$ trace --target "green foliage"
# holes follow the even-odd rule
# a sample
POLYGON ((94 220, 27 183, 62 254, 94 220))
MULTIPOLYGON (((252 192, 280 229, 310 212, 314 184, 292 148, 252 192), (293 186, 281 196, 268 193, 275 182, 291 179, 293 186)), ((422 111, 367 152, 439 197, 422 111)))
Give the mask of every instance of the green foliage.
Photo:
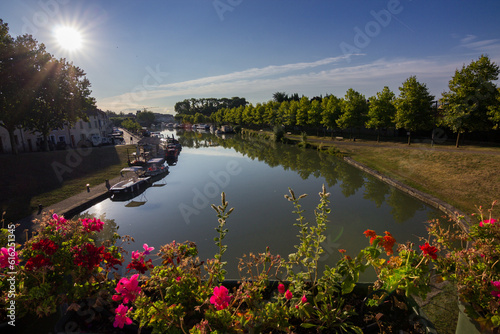
POLYGON ((388 128, 394 126, 394 120, 396 112, 396 109, 394 105, 395 95, 386 85, 383 90, 376 95, 369 98, 369 102, 368 119, 365 124, 367 128, 373 128, 377 129, 384 128, 388 128))
POLYGON ((443 115, 442 122, 458 135, 467 131, 479 131, 492 129, 498 122, 498 117, 494 110, 498 109, 500 94, 495 83, 500 72, 499 66, 493 63, 487 56, 483 55, 477 60, 472 62, 466 66, 464 65, 461 70, 456 70, 455 74, 449 82, 449 91, 443 93, 443 98, 440 100, 443 107, 443 115))
POLYGON ((222 268, 228 263, 222 261, 222 257, 227 249, 227 245, 223 245, 222 243, 228 231, 225 227, 226 221, 230 214, 233 212, 234 208, 227 210, 228 203, 225 199, 225 194, 223 191, 221 198, 222 204, 218 206, 212 205, 212 208, 217 212, 218 222, 219 224, 216 230, 219 234, 214 240, 220 251, 213 257, 215 258, 213 270, 212 272, 213 276, 219 283, 224 281, 226 270, 222 268))
POLYGON ((411 76, 399 87, 400 93, 395 102, 396 109, 395 122, 397 128, 403 128, 409 131, 426 130, 432 128, 433 124, 433 116, 432 105, 434 98, 429 92, 425 84, 418 82, 416 76, 411 76))
POLYGON ((429 225, 429 233, 432 238, 431 242, 442 252, 447 256, 440 256, 435 259, 436 269, 444 278, 456 284, 459 298, 466 305, 466 313, 480 324, 483 331, 488 333, 497 331, 500 327, 500 311, 498 307, 500 288, 500 220, 491 218, 491 213, 495 204, 493 203, 488 217, 484 214, 483 209, 479 206, 479 214, 471 221, 466 221, 463 216, 452 220, 451 228, 449 223, 436 220, 431 221, 429 225))
POLYGON ((25 127, 31 130, 40 132, 44 139, 52 129, 61 128, 67 124, 73 124, 79 118, 85 118, 83 110, 95 108, 95 101, 90 96, 90 83, 86 77, 84 71, 64 59, 57 59, 47 52, 44 45, 39 43, 30 35, 25 35, 12 38, 8 33, 8 26, 0 21, 0 59, 2 59, 0 67, 0 89, 2 93, 0 97, 0 123, 9 133, 13 153, 17 153, 17 147, 13 139, 13 131, 17 128, 25 127))
POLYGON ((360 127, 364 126, 364 122, 368 109, 368 105, 365 96, 351 88, 346 92, 344 99, 343 98, 341 105, 341 114, 336 122, 339 128, 344 129, 360 127))
POLYGON ((281 142, 283 139, 285 134, 284 130, 282 126, 276 125, 273 129, 273 133, 274 141, 277 142, 281 142))
POLYGON ((123 120, 121 124, 121 126, 131 132, 136 132, 141 131, 142 128, 140 124, 134 120, 128 118, 124 120, 123 120))
POLYGON ((136 121, 137 122, 142 126, 147 127, 149 128, 155 121, 156 116, 155 116, 153 112, 149 111, 146 108, 136 115, 136 121))

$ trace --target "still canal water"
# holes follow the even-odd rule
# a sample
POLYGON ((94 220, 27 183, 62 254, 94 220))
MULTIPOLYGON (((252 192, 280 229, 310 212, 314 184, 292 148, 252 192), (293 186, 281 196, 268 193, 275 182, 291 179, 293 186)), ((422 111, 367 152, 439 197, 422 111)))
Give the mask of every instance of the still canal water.
POLYGON ((330 195, 330 213, 322 263, 332 265, 339 259, 338 249, 346 249, 352 256, 369 243, 362 233, 367 229, 373 229, 379 234, 389 230, 398 242, 411 241, 419 244, 418 236, 426 236, 424 221, 442 215, 438 211, 332 156, 311 150, 254 139, 244 141, 236 137, 221 139, 211 134, 194 132, 176 133, 165 131, 165 135, 175 135, 184 146, 176 164, 170 167, 170 173, 136 198, 126 201, 114 201, 108 199, 92 207, 84 213, 104 217, 117 226, 119 235, 131 235, 136 242, 125 247, 130 251, 142 249, 143 242, 153 246, 158 250, 160 246, 175 240, 180 243, 187 240, 196 242, 201 260, 212 258, 217 249, 213 240, 216 235, 217 217, 210 204, 220 204, 220 193, 224 191, 230 207, 235 207, 225 226, 230 230, 223 243, 229 246, 224 256, 228 264, 228 278, 239 278, 237 267, 238 260, 243 254, 262 252, 269 246, 272 253, 284 256, 294 252, 294 245, 298 243, 298 228, 294 226, 297 216, 292 213, 294 206, 283 197, 291 186, 297 196, 304 193, 309 195, 300 201, 309 222, 314 223, 314 209, 320 200, 318 195, 324 183, 330 195))

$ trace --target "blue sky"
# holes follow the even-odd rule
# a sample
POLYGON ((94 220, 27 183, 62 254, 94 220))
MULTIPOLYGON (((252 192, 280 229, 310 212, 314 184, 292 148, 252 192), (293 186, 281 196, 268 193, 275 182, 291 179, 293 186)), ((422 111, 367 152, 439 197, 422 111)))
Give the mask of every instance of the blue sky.
POLYGON ((64 57, 84 70, 92 85, 92 93, 100 109, 129 112, 146 107, 155 112, 174 113, 174 103, 193 97, 244 97, 253 104, 270 100, 274 92, 281 91, 309 96, 332 94, 342 97, 350 87, 369 97, 388 86, 397 94, 400 86, 409 76, 416 75, 419 81, 426 84, 432 94, 439 98, 456 70, 485 54, 500 65, 500 0, 462 0, 370 0, 158 0, 143 1, 115 0, 17 0, 0 3, 0 18, 7 22, 12 36, 30 33, 56 57, 64 57), (82 33, 83 43, 80 49, 70 52, 61 49, 54 37, 54 26, 71 25, 82 33))

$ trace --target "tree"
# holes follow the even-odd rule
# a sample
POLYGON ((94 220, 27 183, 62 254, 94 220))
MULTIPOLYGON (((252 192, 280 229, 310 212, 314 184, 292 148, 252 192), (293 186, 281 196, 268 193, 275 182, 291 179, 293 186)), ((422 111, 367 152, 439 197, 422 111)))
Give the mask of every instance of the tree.
POLYGON ((300 126, 306 126, 308 123, 308 113, 311 106, 311 104, 308 98, 304 96, 300 99, 300 100, 298 104, 298 109, 296 115, 296 124, 300 126))
POLYGON ((399 87, 400 95, 395 99, 396 113, 395 122, 397 128, 405 128, 410 134, 408 137, 408 146, 411 142, 411 132, 419 130, 427 130, 433 127, 432 105, 434 98, 429 92, 425 84, 418 82, 415 76, 411 76, 403 83, 402 87, 399 87))
POLYGON ((498 104, 498 98, 499 92, 494 82, 492 82, 498 80, 499 70, 499 66, 491 62, 487 56, 483 55, 477 61, 473 61, 467 66, 463 65, 461 70, 456 70, 455 74, 449 82, 449 91, 444 93, 441 101, 444 110, 443 117, 444 124, 450 127, 457 135, 456 147, 459 146, 460 133, 468 131, 478 131, 487 130, 493 128, 494 114, 491 107, 498 104))
POLYGON ((390 127, 394 125, 394 119, 396 112, 396 108, 394 105, 395 95, 386 85, 382 91, 377 93, 377 95, 369 98, 368 120, 365 124, 367 128, 374 128, 378 130, 377 137, 377 142, 379 142, 380 133, 380 129, 384 127, 390 127))
POLYGON ((63 59, 58 60, 51 58, 40 71, 41 81, 34 90, 35 95, 30 108, 27 113, 28 117, 26 125, 33 132, 38 131, 42 136, 43 147, 47 150, 47 139, 50 131, 56 128, 63 128, 65 125, 72 126, 79 118, 88 119, 83 110, 95 110, 95 100, 90 97, 90 83, 81 69, 63 59))
MULTIPOLYGON (((341 99, 340 99, 333 95, 329 95, 324 98, 322 102, 323 110, 322 115, 321 124, 328 129, 332 130, 338 126, 336 122, 339 117, 341 113, 341 99)), ((333 131, 332 132, 332 139, 333 137, 333 131)))
POLYGON ((296 122, 296 118, 299 107, 299 103, 295 100, 291 100, 284 118, 285 125, 287 125, 293 127, 297 124, 296 122))
POLYGON ((8 33, 8 26, 0 18, 0 125, 6 129, 9 135, 13 155, 18 153, 17 146, 14 139, 14 131, 19 128, 23 127, 26 123, 27 113, 32 106, 36 98, 36 94, 37 87, 41 80, 41 76, 39 74, 51 57, 45 50, 44 46, 37 43, 34 39, 27 35, 13 39, 8 33))
POLYGON ((282 103, 282 102, 289 101, 288 95, 284 92, 275 92, 273 95, 273 99, 275 102, 282 103))
POLYGON ((133 132, 137 132, 141 130, 142 129, 141 125, 134 120, 128 118, 123 121, 122 120, 121 126, 129 131, 133 132))
POLYGON ((493 123, 493 129, 499 129, 500 125, 500 88, 496 91, 498 91, 496 102, 494 105, 489 106, 489 113, 490 119, 493 123))
POLYGON ((154 113, 150 111, 148 111, 145 107, 141 112, 137 114, 136 119, 137 122, 142 126, 147 127, 149 128, 155 121, 156 117, 154 113))
POLYGON ((312 100, 310 108, 308 112, 308 125, 315 127, 319 127, 321 124, 323 110, 321 102, 319 100, 315 99, 316 100, 312 100))
POLYGON ((341 113, 340 117, 336 121, 339 128, 344 129, 351 128, 351 138, 352 136, 352 129, 356 127, 362 127, 364 124, 364 120, 368 111, 368 105, 365 96, 351 88, 346 92, 344 99, 341 104, 341 113))

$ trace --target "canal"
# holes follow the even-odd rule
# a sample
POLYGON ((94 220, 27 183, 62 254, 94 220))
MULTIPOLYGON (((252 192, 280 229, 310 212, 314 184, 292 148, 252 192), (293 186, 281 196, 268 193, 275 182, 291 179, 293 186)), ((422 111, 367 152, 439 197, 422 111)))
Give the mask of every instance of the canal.
POLYGON ((223 260, 227 261, 228 278, 239 278, 237 268, 238 260, 243 254, 264 252, 268 245, 272 253, 286 256, 294 251, 294 245, 298 244, 296 218, 292 204, 283 197, 291 187, 296 195, 309 194, 301 202, 305 217, 314 224, 314 209, 319 202, 319 194, 324 183, 330 195, 330 205, 331 211, 321 264, 333 265, 341 257, 337 249, 347 249, 347 254, 354 255, 369 243, 362 233, 367 229, 375 230, 379 235, 388 230, 400 242, 411 241, 419 245, 419 236, 426 236, 425 221, 443 215, 433 208, 347 164, 341 159, 315 150, 280 144, 254 138, 243 140, 236 136, 223 139, 209 133, 164 131, 164 135, 175 136, 184 145, 176 163, 170 166, 170 173, 135 198, 124 201, 103 200, 81 214, 100 217, 108 222, 107 232, 111 233, 116 227, 120 235, 131 235, 135 240, 134 244, 124 246, 128 251, 141 250, 144 243, 159 249, 159 247, 172 241, 182 242, 187 240, 196 242, 201 260, 212 258, 217 249, 213 240, 216 235, 217 217, 210 204, 220 205, 220 195, 223 190, 230 207, 235 207, 225 226, 229 231, 223 243, 229 246, 223 260))

